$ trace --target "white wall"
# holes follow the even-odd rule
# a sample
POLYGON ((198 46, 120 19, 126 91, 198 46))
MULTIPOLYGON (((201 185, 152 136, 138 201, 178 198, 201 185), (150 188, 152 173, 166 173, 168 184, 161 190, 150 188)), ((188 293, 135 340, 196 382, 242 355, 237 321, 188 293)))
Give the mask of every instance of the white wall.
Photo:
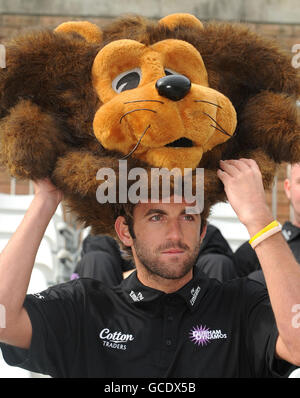
POLYGON ((184 12, 191 13, 204 20, 211 19, 272 23, 288 23, 299 24, 300 18, 300 0, 294 0, 184 0, 81 0, 0 0, 0 13, 46 15, 94 16, 103 17, 115 17, 125 13, 136 13, 151 18, 159 18, 168 14, 178 12, 184 12))

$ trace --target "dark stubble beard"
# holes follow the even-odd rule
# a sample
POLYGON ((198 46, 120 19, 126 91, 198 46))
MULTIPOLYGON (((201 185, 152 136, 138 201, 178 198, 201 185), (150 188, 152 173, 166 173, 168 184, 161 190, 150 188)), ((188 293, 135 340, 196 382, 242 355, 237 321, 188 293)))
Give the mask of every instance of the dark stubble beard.
POLYGON ((134 240, 134 247, 138 258, 141 263, 150 274, 166 279, 182 279, 194 266, 199 253, 201 242, 200 242, 192 249, 180 241, 176 242, 169 241, 154 249, 152 249, 143 245, 143 241, 136 238, 134 240), (180 254, 178 257, 174 256, 168 263, 159 259, 161 252, 173 248, 179 248, 187 251, 189 256, 185 256, 183 261, 180 254))

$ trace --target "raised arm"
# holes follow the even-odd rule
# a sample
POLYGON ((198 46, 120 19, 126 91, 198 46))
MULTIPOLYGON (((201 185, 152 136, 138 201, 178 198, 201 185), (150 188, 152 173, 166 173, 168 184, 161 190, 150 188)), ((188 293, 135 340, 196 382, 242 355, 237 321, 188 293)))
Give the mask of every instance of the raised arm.
MULTIPOLYGON (((276 346, 276 352, 277 356, 300 367, 300 329, 296 326, 294 309, 300 304, 300 266, 296 261, 281 233, 277 233, 265 239, 254 248, 260 262, 264 275, 279 334, 276 346)), ((228 200, 235 211, 239 219, 246 227, 251 238, 273 221, 272 215, 266 201, 260 170, 255 161, 248 159, 221 161, 218 175, 224 185, 228 200)))
POLYGON ((5 313, 5 323, 0 325, 0 341, 12 345, 23 348, 29 348, 31 340, 32 332, 31 323, 26 311, 23 306, 37 252, 41 241, 49 222, 62 198, 62 193, 54 187, 52 183, 47 179, 34 183, 35 191, 35 196, 20 225, 0 255, 0 304, 5 313))

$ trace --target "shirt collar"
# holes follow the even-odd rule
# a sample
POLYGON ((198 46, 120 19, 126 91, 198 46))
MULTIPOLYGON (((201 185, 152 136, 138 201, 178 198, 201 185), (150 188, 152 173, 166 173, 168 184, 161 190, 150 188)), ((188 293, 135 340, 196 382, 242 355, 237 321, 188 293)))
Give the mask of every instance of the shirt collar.
POLYGON ((163 292, 146 286, 141 283, 137 277, 136 270, 129 277, 122 281, 120 287, 125 294, 125 298, 129 303, 143 305, 143 303, 147 303, 161 299, 171 299, 174 303, 178 298, 183 298, 190 310, 194 311, 197 307, 206 290, 209 283, 209 280, 207 276, 195 267, 194 266, 193 279, 176 292, 169 294, 163 292))

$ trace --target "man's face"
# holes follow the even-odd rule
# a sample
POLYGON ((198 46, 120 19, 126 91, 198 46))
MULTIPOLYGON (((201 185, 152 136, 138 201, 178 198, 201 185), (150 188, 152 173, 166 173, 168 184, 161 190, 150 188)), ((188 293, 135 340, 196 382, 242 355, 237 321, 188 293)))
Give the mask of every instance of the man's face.
POLYGON ((151 203, 139 204, 134 208, 134 222, 133 226, 135 234, 132 250, 138 268, 139 265, 145 268, 150 274, 159 276, 166 279, 180 279, 189 273, 192 269, 199 252, 200 244, 200 235, 201 219, 199 214, 185 214, 186 207, 191 205, 184 203, 161 203, 155 204, 151 203))
POLYGON ((294 164, 291 168, 291 170, 290 179, 286 179, 284 185, 286 194, 292 205, 294 209, 295 216, 298 218, 300 217, 300 164, 294 164))

